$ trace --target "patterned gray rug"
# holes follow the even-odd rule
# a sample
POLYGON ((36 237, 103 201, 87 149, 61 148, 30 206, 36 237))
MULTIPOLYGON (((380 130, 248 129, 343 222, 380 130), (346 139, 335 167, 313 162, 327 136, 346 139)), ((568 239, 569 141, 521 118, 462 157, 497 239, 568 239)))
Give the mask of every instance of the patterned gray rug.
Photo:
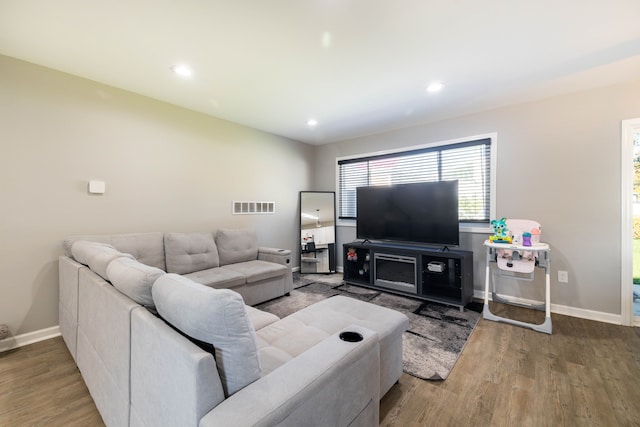
POLYGON ((482 304, 472 303, 462 313, 458 308, 396 295, 372 289, 359 287, 342 283, 342 275, 304 275, 294 274, 294 291, 289 295, 260 304, 256 308, 284 317, 316 302, 335 295, 344 295, 400 311, 409 317, 410 321, 409 329, 403 335, 403 368, 406 373, 425 380, 444 380, 449 375, 481 315, 482 304))

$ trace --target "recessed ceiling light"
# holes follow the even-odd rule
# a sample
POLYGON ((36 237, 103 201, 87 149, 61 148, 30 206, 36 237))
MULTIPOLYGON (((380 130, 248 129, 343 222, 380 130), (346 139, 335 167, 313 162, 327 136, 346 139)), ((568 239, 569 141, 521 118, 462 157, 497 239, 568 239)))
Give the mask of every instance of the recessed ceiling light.
POLYGON ((327 31, 322 34, 322 45, 324 48, 328 48, 331 47, 332 41, 332 36, 330 32, 327 31))
POLYGON ((190 77, 192 74, 192 70, 187 65, 181 64, 176 64, 171 67, 171 70, 176 74, 182 77, 190 77))
POLYGON ((317 120, 313 119, 309 119, 306 123, 308 124, 306 125, 313 127, 317 125, 318 124, 317 120))
POLYGON ((427 92, 431 93, 435 93, 438 92, 443 89, 444 85, 440 82, 431 82, 427 87, 427 92))

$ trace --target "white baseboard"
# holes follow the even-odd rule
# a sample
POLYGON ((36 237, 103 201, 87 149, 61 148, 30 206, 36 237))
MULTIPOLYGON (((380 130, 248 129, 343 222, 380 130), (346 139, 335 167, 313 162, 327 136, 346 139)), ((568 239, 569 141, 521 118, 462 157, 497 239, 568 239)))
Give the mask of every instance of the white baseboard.
MULTIPOLYGON (((614 314, 567 306, 555 304, 551 303, 550 311, 555 314, 567 315, 568 316, 614 324, 618 325, 622 325, 622 320, 621 315, 614 314)), ((544 301, 537 301, 515 297, 506 296, 504 297, 516 303, 528 305, 537 305, 544 304, 544 301)), ((484 291, 476 291, 474 293, 474 298, 484 301, 484 291)), ((492 300, 491 295, 488 300, 492 300)))
POLYGON ((0 340, 0 352, 6 351, 48 339, 56 337, 61 335, 59 326, 56 326, 44 329, 0 340))

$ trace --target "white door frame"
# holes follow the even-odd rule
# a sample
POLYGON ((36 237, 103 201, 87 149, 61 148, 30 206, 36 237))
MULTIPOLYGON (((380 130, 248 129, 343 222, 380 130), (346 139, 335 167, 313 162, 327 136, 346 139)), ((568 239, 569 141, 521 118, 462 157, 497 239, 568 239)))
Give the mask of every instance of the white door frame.
POLYGON ((634 318, 632 309, 633 301, 633 196, 634 167, 633 162, 633 133, 640 131, 640 118, 621 121, 621 128, 621 233, 621 296, 621 316, 622 324, 640 326, 640 319, 634 318))

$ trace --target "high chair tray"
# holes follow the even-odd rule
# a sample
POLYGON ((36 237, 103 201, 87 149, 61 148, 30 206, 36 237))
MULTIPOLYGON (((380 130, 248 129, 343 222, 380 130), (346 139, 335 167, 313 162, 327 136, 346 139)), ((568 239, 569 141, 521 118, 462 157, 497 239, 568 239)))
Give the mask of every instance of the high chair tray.
POLYGON ((526 246, 509 243, 498 243, 492 242, 488 240, 484 240, 484 245, 491 248, 502 249, 514 250, 529 251, 550 251, 550 246, 545 243, 538 243, 534 245, 530 246, 526 246))

